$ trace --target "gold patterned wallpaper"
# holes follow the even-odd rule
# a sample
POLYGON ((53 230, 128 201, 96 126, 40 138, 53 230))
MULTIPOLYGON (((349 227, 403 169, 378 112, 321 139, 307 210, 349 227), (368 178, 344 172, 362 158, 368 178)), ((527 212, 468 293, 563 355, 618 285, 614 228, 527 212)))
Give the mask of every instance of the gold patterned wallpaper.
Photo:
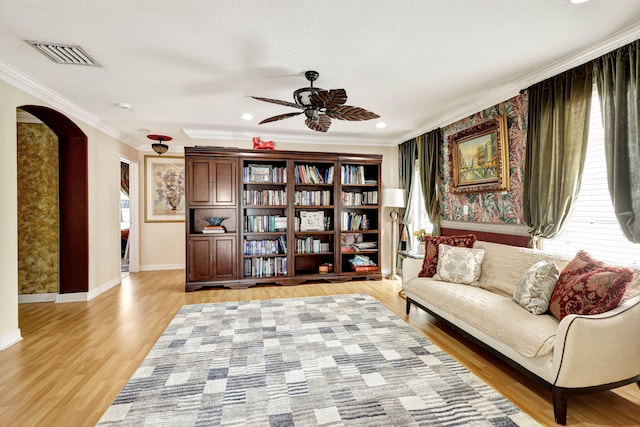
POLYGON ((34 123, 18 123, 18 142, 17 147, 18 177, 18 262, 19 276, 18 280, 19 294, 58 293, 58 172, 58 138, 46 125, 34 123))

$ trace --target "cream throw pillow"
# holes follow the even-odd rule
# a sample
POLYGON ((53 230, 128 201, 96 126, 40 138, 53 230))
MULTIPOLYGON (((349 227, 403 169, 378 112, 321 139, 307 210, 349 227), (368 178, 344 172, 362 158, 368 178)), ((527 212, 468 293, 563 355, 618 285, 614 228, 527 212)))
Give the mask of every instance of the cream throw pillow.
POLYGON ((549 301, 559 277, 559 271, 556 265, 551 262, 541 261, 531 266, 519 281, 514 292, 513 299, 515 301, 530 312, 537 315, 545 313, 549 306, 549 301))
POLYGON ((481 266, 485 253, 483 249, 463 248, 439 244, 439 255, 436 273, 432 278, 436 280, 477 286, 480 278, 481 270, 481 266))

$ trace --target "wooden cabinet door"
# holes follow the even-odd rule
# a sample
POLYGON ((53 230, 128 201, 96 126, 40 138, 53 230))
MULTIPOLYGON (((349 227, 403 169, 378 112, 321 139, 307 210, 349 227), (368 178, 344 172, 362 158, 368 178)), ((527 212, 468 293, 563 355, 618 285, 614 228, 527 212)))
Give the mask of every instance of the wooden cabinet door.
POLYGON ((189 281, 204 281, 213 279, 214 273, 212 260, 213 250, 213 241, 211 237, 191 237, 189 240, 189 281))
POLYGON ((222 235, 220 236, 192 236, 189 241, 189 281, 230 280, 237 279, 236 235, 222 235))
POLYGON ((237 278, 237 251, 236 236, 217 236, 213 238, 214 254, 213 258, 214 280, 231 280, 237 278))
POLYGON ((237 190, 237 183, 238 177, 236 171, 237 159, 219 159, 217 160, 213 160, 214 166, 214 177, 212 185, 213 189, 212 204, 216 206, 232 206, 236 204, 237 190))
POLYGON ((200 158, 190 158, 188 163, 189 173, 189 201, 191 206, 232 206, 236 204, 237 190, 237 175, 236 170, 237 160, 234 158, 222 158, 218 159, 200 158))

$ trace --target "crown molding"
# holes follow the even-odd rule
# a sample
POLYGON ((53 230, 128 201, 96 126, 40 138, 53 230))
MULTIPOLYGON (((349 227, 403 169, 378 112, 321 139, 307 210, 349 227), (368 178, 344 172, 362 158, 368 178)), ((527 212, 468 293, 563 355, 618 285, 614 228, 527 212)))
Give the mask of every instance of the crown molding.
POLYGON ((431 130, 449 125, 507 100, 519 94, 521 90, 525 89, 534 84, 595 59, 618 48, 630 43, 640 38, 640 23, 636 23, 612 35, 600 43, 582 51, 576 53, 529 74, 514 82, 504 85, 498 90, 492 93, 491 96, 480 99, 476 102, 458 110, 452 111, 430 122, 418 130, 405 134, 401 140, 396 140, 398 144, 426 133, 431 130))
MULTIPOLYGON (((262 131, 259 136, 264 140, 273 140, 276 142, 288 143, 309 144, 356 145, 379 146, 396 146, 396 141, 392 139, 376 140, 365 138, 344 138, 325 135, 321 138, 310 136, 294 135, 272 134, 266 134, 262 131)), ((182 128, 183 132, 188 136, 193 139, 221 140, 226 142, 241 141, 250 141, 256 136, 254 132, 232 131, 223 131, 204 129, 182 128)))
POLYGON ((38 82, 27 75, 12 67, 0 62, 0 79, 41 100, 58 111, 75 118, 132 147, 138 148, 138 144, 130 139, 127 135, 101 121, 100 119, 75 104, 61 95, 38 82))

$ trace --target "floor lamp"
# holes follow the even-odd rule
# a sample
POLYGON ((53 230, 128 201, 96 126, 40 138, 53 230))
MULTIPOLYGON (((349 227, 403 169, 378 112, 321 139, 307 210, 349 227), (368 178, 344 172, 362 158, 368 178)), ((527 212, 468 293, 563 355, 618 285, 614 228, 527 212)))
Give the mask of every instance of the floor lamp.
POLYGON ((400 278, 396 273, 397 251, 397 222, 399 214, 398 209, 405 207, 405 189, 387 188, 389 189, 383 189, 382 198, 382 206, 391 208, 390 215, 392 223, 392 231, 391 235, 392 245, 391 273, 386 277, 391 280, 399 280, 400 278))

